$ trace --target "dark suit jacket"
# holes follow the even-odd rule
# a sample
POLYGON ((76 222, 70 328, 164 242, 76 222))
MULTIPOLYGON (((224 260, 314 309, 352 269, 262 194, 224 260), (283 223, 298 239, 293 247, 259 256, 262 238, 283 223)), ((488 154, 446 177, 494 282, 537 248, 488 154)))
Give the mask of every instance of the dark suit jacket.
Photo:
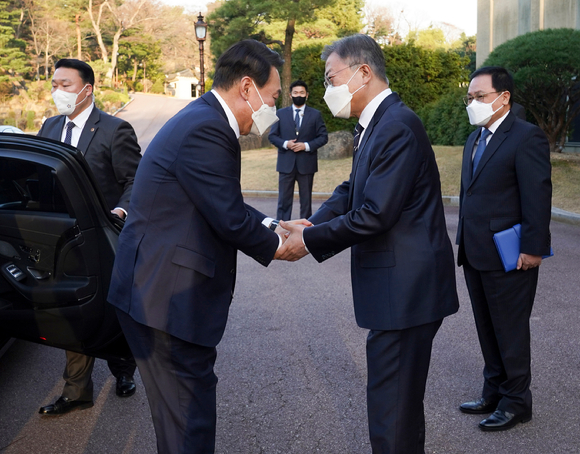
POLYGON ((130 315, 135 321, 192 343, 212 347, 218 344, 224 332, 235 283, 237 249, 242 251, 264 265, 269 265, 278 246, 279 237, 260 223, 266 216, 244 203, 240 185, 241 157, 240 146, 223 109, 212 92, 191 103, 166 123, 150 144, 139 166, 130 205, 130 216, 121 233, 109 294, 109 302, 130 315))
POLYGON ((548 140, 542 130, 533 124, 517 119, 511 111, 491 137, 472 179, 472 155, 475 143, 480 133, 480 127, 468 137, 464 150, 461 180, 459 222, 456 242, 459 246, 458 264, 462 265, 466 258, 475 269, 483 271, 503 269, 501 262, 493 241, 493 235, 518 223, 522 223, 521 252, 534 255, 548 255, 550 247, 549 225, 551 216, 551 169, 548 140))
MULTIPOLYGON (((141 158, 140 149, 135 133, 131 125, 125 121, 107 114, 94 107, 82 131, 77 148, 82 151, 86 160, 98 183, 110 210, 119 207, 128 210, 135 173, 141 158)), ((45 121, 38 135, 60 141, 65 122, 65 116, 60 115, 50 118, 45 121)))
POLYGON ((272 127, 268 138, 272 144, 278 148, 277 172, 286 173, 291 173, 296 165, 298 173, 303 174, 313 174, 318 171, 317 160, 317 150, 328 142, 328 136, 325 125, 320 112, 312 107, 305 106, 304 115, 301 122, 298 135, 296 134, 294 116, 295 113, 292 106, 277 110, 277 115, 280 121, 275 123, 272 127), (284 141, 295 139, 300 142, 308 142, 311 151, 294 152, 283 148, 284 141))
POLYGON ((304 230, 304 242, 317 261, 325 260, 351 246, 351 269, 355 314, 359 326, 376 330, 399 330, 436 321, 457 311, 458 307, 452 246, 447 234, 440 188, 440 180, 434 154, 423 126, 418 117, 402 103, 397 94, 393 93, 381 103, 364 134, 358 151, 353 159, 353 170, 349 180, 337 187, 331 197, 310 219, 315 225, 304 230))

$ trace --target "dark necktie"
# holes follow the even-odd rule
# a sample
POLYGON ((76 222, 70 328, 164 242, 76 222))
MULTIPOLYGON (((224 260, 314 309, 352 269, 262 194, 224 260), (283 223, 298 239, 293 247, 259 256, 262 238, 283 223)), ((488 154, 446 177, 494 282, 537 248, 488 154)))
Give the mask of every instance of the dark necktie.
POLYGON ((473 176, 480 161, 482 155, 486 147, 487 143, 487 138, 492 132, 487 129, 483 127, 480 137, 479 141, 473 160, 473 165, 472 176, 473 176))
POLYGON ((65 144, 69 144, 70 146, 72 139, 72 130, 75 126, 75 124, 71 121, 67 124, 66 131, 64 142, 65 144))
POLYGON ((357 152, 359 145, 361 135, 364 129, 360 123, 357 123, 357 124, 354 130, 353 147, 353 157, 356 152, 357 152))
POLYGON ((300 109, 295 109, 296 112, 295 117, 295 126, 297 132, 300 128, 300 109))

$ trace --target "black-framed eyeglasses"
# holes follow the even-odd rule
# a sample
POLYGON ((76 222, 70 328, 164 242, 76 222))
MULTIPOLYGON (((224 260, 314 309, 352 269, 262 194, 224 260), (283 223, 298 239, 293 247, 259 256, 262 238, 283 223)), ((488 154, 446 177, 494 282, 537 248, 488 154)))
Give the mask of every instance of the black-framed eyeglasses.
POLYGON ((464 103, 466 106, 470 105, 473 100, 475 100, 479 102, 483 102, 484 99, 487 95, 495 93, 501 93, 499 92, 490 92, 486 93, 481 93, 475 96, 473 96, 467 95, 462 98, 464 103))
POLYGON ((333 74, 329 76, 325 75, 324 80, 324 87, 327 88, 330 86, 333 86, 332 81, 331 79, 337 75, 339 73, 345 70, 346 69, 359 65, 358 63, 354 63, 350 65, 349 65, 342 69, 337 71, 333 74))

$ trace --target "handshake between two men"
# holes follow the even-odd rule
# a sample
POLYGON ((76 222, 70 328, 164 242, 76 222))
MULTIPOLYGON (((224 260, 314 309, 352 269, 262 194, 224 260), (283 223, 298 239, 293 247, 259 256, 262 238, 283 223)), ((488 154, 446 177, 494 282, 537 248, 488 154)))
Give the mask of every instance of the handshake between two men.
POLYGON ((304 229, 313 225, 311 222, 306 219, 298 219, 300 220, 285 221, 281 221, 275 232, 282 238, 283 244, 276 252, 274 259, 277 260, 283 260, 292 262, 300 259, 309 253, 303 240, 303 231, 304 229))

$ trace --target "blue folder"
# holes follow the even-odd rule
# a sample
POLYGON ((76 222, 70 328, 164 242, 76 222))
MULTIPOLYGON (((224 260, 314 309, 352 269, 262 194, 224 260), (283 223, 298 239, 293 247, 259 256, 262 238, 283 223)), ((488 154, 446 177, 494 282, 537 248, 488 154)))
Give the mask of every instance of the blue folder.
MULTIPOLYGON (((501 260, 505 271, 508 272, 516 269, 520 251, 521 224, 517 224, 512 227, 503 231, 494 234, 493 238, 501 260)), ((547 258, 553 256, 553 251, 550 247, 550 254, 546 256, 542 258, 547 258)))

